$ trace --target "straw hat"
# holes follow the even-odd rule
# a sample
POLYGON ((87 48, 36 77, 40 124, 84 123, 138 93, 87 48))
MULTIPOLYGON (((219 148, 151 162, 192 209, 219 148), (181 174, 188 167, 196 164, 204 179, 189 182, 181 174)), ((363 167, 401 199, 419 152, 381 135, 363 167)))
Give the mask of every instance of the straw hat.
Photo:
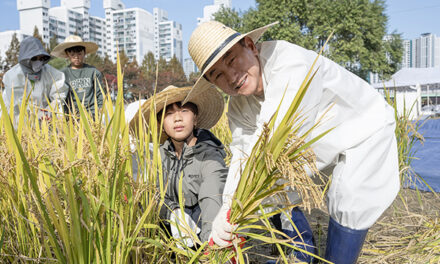
MULTIPOLYGON (((207 89, 196 96, 193 96, 189 102, 193 103, 198 107, 197 126, 199 128, 209 129, 215 125, 222 115, 224 107, 224 100, 218 89, 212 88, 214 89, 207 89)), ((141 105, 141 112, 146 123, 149 124, 150 112, 150 106, 154 101, 155 105, 155 116, 164 108, 172 103, 181 102, 186 98, 192 87, 183 87, 181 88, 173 86, 167 86, 164 90, 149 98, 141 105)), ((131 129, 136 129, 139 118, 139 112, 138 110, 129 123, 131 129)), ((162 144, 167 138, 164 132, 160 139, 162 144)))
POLYGON ((96 52, 98 50, 98 46, 96 43, 92 42, 84 42, 81 37, 75 35, 71 35, 66 38, 64 42, 59 44, 55 47, 51 53, 52 56, 63 58, 68 58, 68 57, 65 51, 66 49, 77 46, 81 46, 85 47, 85 53, 87 54, 96 52))
POLYGON ((189 41, 188 48, 189 53, 195 63, 201 72, 201 75, 193 87, 191 92, 184 101, 191 100, 191 97, 196 95, 200 92, 207 89, 212 85, 204 78, 204 74, 233 46, 242 39, 247 36, 251 38, 255 44, 264 32, 272 26, 279 22, 275 22, 270 24, 256 29, 245 34, 241 34, 219 22, 215 21, 209 21, 203 23, 196 28, 192 34, 189 41))

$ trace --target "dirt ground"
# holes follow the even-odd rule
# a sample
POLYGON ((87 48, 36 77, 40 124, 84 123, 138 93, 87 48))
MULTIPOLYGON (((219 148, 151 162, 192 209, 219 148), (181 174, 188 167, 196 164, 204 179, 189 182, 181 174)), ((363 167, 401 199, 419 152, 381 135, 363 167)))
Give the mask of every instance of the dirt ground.
MULTIPOLYGON (((417 247, 418 243, 424 243, 420 239, 420 235, 425 233, 432 229, 427 223, 433 223, 439 228, 440 198, 435 194, 428 192, 419 192, 409 189, 403 189, 393 203, 369 231, 360 257, 357 263, 382 263, 386 264, 409 263, 440 263, 440 242, 436 243, 438 246, 433 250, 430 248, 425 252, 417 247)), ((326 240, 326 234, 329 218, 327 213, 317 209, 306 215, 312 228, 320 256, 324 256, 326 240)), ((261 245, 253 242, 254 246, 249 253, 249 263, 264 263, 270 258, 277 258, 279 255, 275 247, 268 245, 261 245)), ((436 234, 440 241, 440 229, 436 234)))

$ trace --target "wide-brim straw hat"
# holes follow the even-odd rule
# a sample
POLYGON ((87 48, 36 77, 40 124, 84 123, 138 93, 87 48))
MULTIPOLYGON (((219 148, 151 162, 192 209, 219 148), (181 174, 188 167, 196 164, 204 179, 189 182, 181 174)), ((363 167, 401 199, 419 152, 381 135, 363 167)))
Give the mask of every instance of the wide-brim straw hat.
POLYGON ((192 96, 195 96, 199 93, 209 88, 212 84, 207 81, 204 77, 205 73, 232 47, 238 42, 246 36, 252 39, 255 44, 258 41, 265 31, 279 22, 275 22, 256 29, 244 34, 242 34, 219 22, 215 21, 209 21, 201 24, 195 29, 190 38, 188 46, 188 50, 190 55, 202 74, 201 75, 196 82, 192 90, 185 101, 190 100, 192 96))
MULTIPOLYGON (((209 129, 215 125, 221 117, 224 109, 224 100, 221 94, 217 89, 213 88, 214 89, 207 89, 196 96, 193 96, 189 102, 193 103, 198 107, 197 122, 197 128, 209 129)), ((181 88, 173 86, 167 86, 164 90, 149 98, 140 106, 140 112, 142 115, 142 120, 149 124, 151 104, 153 104, 154 112, 154 117, 163 109, 168 105, 178 102, 183 102, 193 87, 183 87, 181 88)), ((136 130, 139 122, 139 110, 130 121, 129 125, 131 130, 132 129, 136 130)), ((169 137, 163 132, 160 141, 162 143, 169 137)))
POLYGON ((81 37, 75 35, 71 35, 66 38, 64 42, 59 44, 55 47, 51 53, 52 56, 63 58, 68 58, 68 57, 65 51, 66 49, 77 46, 81 46, 85 47, 85 54, 95 53, 98 49, 98 45, 96 43, 92 42, 84 42, 81 37))

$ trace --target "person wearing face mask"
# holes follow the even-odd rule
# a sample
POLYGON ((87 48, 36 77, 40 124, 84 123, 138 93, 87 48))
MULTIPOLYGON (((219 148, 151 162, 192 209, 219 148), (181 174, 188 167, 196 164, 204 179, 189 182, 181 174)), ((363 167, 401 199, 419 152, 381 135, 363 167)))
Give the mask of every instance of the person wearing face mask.
POLYGON ((3 98, 8 111, 12 102, 15 122, 18 120, 20 107, 23 99, 29 96, 29 104, 32 104, 38 108, 38 114, 39 118, 49 118, 49 103, 53 109, 59 112, 62 111, 61 103, 65 98, 67 94, 67 88, 64 83, 65 79, 64 74, 51 66, 47 64, 51 58, 42 45, 41 41, 33 37, 27 37, 20 44, 18 63, 5 73, 3 80, 4 85, 3 98), (26 95, 23 94, 26 89, 26 95))

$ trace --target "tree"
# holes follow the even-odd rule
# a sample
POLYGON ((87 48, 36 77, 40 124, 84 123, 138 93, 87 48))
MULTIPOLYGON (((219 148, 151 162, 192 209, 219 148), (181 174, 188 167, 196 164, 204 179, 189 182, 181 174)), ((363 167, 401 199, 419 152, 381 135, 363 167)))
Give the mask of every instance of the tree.
POLYGON ((103 63, 102 68, 98 68, 102 73, 103 74, 115 75, 116 77, 116 66, 112 61, 110 57, 106 54, 103 60, 103 63))
POLYGON ((34 27, 33 37, 34 37, 40 40, 40 41, 45 49, 47 49, 46 46, 46 45, 43 40, 41 34, 40 36, 38 28, 39 27, 35 26, 34 27))
POLYGON ((168 69, 168 64, 166 60, 166 59, 161 56, 157 62, 157 67, 158 73, 157 80, 156 80, 154 88, 156 89, 156 93, 162 90, 167 86, 172 84, 172 78, 171 73, 168 69))
POLYGON ((104 61, 102 57, 101 57, 96 53, 91 53, 93 54, 89 54, 86 56, 85 63, 86 63, 95 67, 98 69, 102 69, 104 66, 104 61))
POLYGON ((51 60, 50 60, 48 64, 57 69, 60 70, 68 66, 69 64, 67 60, 63 58, 60 58, 56 57, 51 60))
POLYGON ((145 87, 147 91, 147 92, 151 93, 153 91, 155 83, 156 75, 156 62, 154 56, 154 55, 150 50, 144 57, 142 63, 140 67, 141 74, 142 74, 145 81, 145 87))
POLYGON ((389 68, 385 70, 379 74, 382 78, 381 79, 387 80, 396 72, 401 68, 401 64, 403 55, 403 44, 401 34, 394 31, 392 34, 388 35, 388 37, 384 39, 384 47, 386 51, 386 54, 388 62, 389 68))
MULTIPOLYGON (((0 84, 2 83, 2 79, 4 74, 3 67, 4 69, 4 62, 1 56, 0 57, 0 84)), ((1 84, 0 86, 1 88, 1 84)))
POLYGON ((128 64, 130 59, 129 58, 126 54, 124 50, 120 50, 119 53, 119 59, 121 67, 122 70, 127 64, 128 64))
POLYGON ((246 32, 279 20, 279 24, 273 27, 263 36, 263 40, 285 40, 309 49, 318 51, 324 44, 331 32, 334 32, 325 51, 325 55, 362 78, 366 79, 368 72, 384 72, 390 67, 384 46, 383 39, 386 32, 387 17, 384 12, 385 5, 383 0, 316 0, 312 1, 296 0, 256 0, 258 8, 249 10, 241 14, 233 10, 222 9, 213 16, 225 24, 234 26, 241 32, 246 32))
POLYGON ((244 14, 238 14, 240 13, 235 10, 236 9, 226 8, 222 6, 220 10, 214 14, 214 20, 219 21, 235 30, 239 32, 245 32, 244 27, 245 21, 240 17, 244 14))
POLYGON ((141 67, 139 67, 135 58, 125 67, 124 72, 124 80, 125 78, 127 85, 128 83, 129 91, 136 97, 148 97, 151 93, 152 89, 148 85, 145 78, 145 74, 143 74, 141 67))
POLYGON ((108 55, 106 54, 103 60, 102 68, 97 68, 103 75, 105 79, 104 84, 106 87, 105 82, 108 84, 108 89, 110 90, 106 91, 110 93, 117 88, 116 85, 116 74, 117 76, 116 70, 116 66, 112 61, 108 55))
POLYGON ((177 59, 175 55, 174 55, 170 61, 168 62, 167 69, 171 72, 172 80, 173 85, 178 86, 183 86, 187 85, 187 80, 182 66, 178 59, 177 59))
POLYGON ((139 69, 138 64, 135 57, 133 60, 125 65, 125 67, 123 67, 124 78, 124 82, 128 85, 129 88, 133 88, 133 87, 138 85, 139 84, 135 81, 138 79, 140 79, 142 78, 142 74, 139 74, 139 69))
POLYGON ((6 56, 3 69, 4 72, 8 71, 11 68, 18 63, 19 52, 20 44, 17 37, 16 33, 15 32, 12 36, 9 48, 8 49, 5 53, 6 56))
POLYGON ((188 86, 190 86, 194 85, 200 76, 202 74, 199 72, 193 72, 191 73, 190 74, 188 80, 188 86))
POLYGON ((54 51, 53 50, 58 44, 57 37, 55 34, 50 38, 49 43, 49 47, 50 51, 54 51))
POLYGON ((162 72, 167 70, 167 63, 166 59, 161 56, 157 62, 158 65, 157 66, 159 72, 162 72))
POLYGON ((321 9, 321 14, 328 13, 327 18, 315 14, 316 19, 313 28, 319 38, 318 47, 322 46, 330 31, 334 29, 334 35, 329 44, 329 51, 328 56, 335 61, 362 78, 366 79, 369 72, 381 72, 388 67, 388 63, 386 59, 386 52, 383 46, 383 39, 386 32, 387 17, 384 12, 384 1, 380 0, 376 0, 336 1, 336 4, 329 2, 329 0, 325 0, 328 9, 321 9))

